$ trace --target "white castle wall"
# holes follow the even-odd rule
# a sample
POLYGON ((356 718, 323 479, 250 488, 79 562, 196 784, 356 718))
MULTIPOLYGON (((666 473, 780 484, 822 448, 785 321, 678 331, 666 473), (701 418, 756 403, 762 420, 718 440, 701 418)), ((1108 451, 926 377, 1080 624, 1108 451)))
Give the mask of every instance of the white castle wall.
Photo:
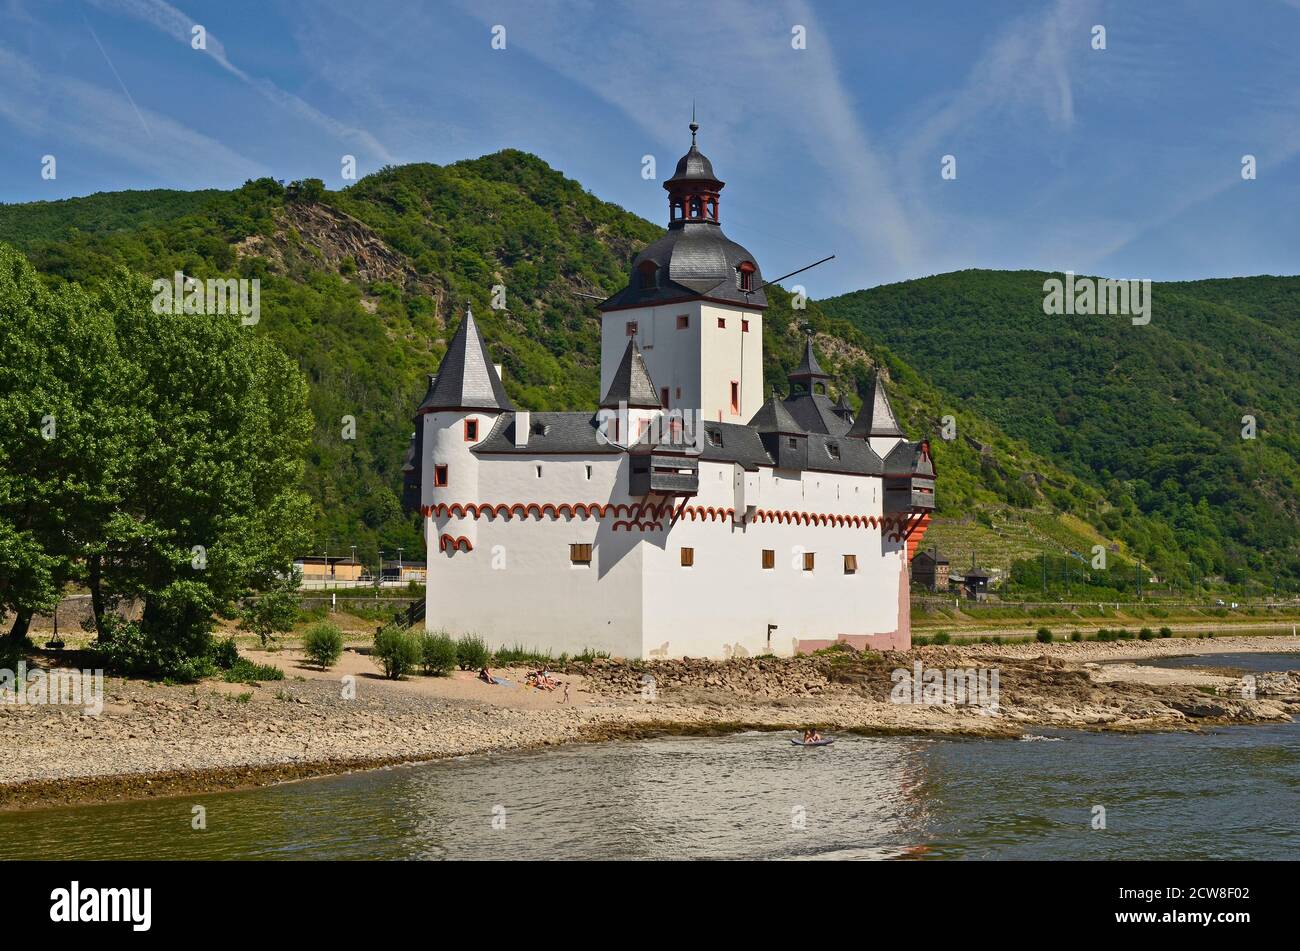
MULTIPOLYGON (((706 520, 688 517, 651 531, 613 527, 627 512, 599 518, 557 517, 474 518, 472 513, 441 513, 428 518, 429 582, 426 621, 428 628, 479 634, 493 647, 514 645, 573 654, 591 647, 621 657, 789 655, 804 641, 891 634, 900 628, 901 542, 882 542, 881 528, 752 521, 742 526, 730 517, 706 520), (594 557, 590 568, 571 565, 570 543, 593 543, 594 557), (473 551, 438 543, 443 536, 473 538, 473 551), (844 554, 858 555, 857 574, 844 574, 844 554), (681 547, 694 548, 694 567, 681 567, 681 547), (762 569, 762 549, 775 551, 775 567, 762 569), (803 571, 803 552, 815 553, 814 571, 803 571), (769 643, 767 624, 777 624, 769 643)), ((686 503, 703 508, 797 512, 880 517, 882 508, 880 479, 874 477, 765 469, 749 473, 730 463, 700 462, 700 493, 686 503)), ((470 456, 470 464, 478 463, 478 498, 467 501, 488 505, 631 504, 627 491, 628 456, 470 456)))

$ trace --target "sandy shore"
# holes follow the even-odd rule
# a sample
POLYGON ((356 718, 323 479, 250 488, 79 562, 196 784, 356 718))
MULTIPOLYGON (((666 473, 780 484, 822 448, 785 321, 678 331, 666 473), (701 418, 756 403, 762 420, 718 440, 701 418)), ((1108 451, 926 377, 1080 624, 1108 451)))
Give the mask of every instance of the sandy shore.
POLYGON ((1239 680, 1227 673, 1145 667, 1115 662, 1174 654, 1300 650, 1300 638, 1247 637, 1120 642, 923 647, 906 654, 832 654, 792 659, 749 659, 725 662, 681 661, 634 665, 605 662, 568 668, 557 676, 569 688, 547 693, 526 687, 523 670, 495 670, 513 685, 489 687, 465 671, 443 678, 417 676, 396 682, 381 678, 370 658, 350 650, 328 673, 310 668, 296 651, 247 652, 252 659, 281 667, 287 678, 254 687, 211 681, 187 687, 109 678, 105 683, 105 707, 98 717, 67 707, 0 704, 0 730, 15 753, 0 762, 0 808, 29 808, 238 788, 363 768, 487 752, 667 733, 725 732, 742 729, 794 730, 813 724, 824 730, 878 733, 1013 736, 1041 727, 1129 730, 1197 729, 1212 724, 1283 721, 1300 710, 1300 675, 1261 675, 1255 698, 1243 698, 1239 680), (996 707, 927 700, 899 702, 895 671, 913 672, 918 661, 924 668, 996 670, 1000 682, 996 707))

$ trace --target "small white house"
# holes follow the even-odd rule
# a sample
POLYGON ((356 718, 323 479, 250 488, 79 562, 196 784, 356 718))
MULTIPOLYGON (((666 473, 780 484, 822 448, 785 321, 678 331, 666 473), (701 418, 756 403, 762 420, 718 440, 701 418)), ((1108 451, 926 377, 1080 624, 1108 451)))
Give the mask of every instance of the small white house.
POLYGON ((406 467, 407 501, 423 512, 427 549, 427 627, 481 635, 492 647, 516 645, 558 653, 596 649, 624 658, 790 655, 844 641, 858 647, 905 648, 910 644, 908 558, 919 543, 933 510, 935 477, 928 442, 907 442, 877 374, 856 419, 843 398, 833 403, 810 340, 784 398, 763 395, 762 320, 766 302, 760 270, 751 253, 722 234, 718 211, 722 183, 696 146, 693 122, 691 146, 668 181, 669 233, 636 256, 628 286, 602 304, 602 402, 594 412, 526 412, 512 406, 471 312, 465 315, 419 409, 406 467))

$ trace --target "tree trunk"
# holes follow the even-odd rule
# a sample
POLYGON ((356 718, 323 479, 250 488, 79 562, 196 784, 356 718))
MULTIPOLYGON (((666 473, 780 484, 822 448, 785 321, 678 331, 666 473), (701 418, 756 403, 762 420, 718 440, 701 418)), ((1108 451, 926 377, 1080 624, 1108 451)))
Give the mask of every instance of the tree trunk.
POLYGON ((16 615, 15 621, 10 631, 8 636, 11 641, 18 642, 22 642, 27 639, 32 615, 32 611, 25 609, 20 609, 16 615))
POLYGON ((98 641, 102 643, 106 642, 107 638, 103 623, 104 615, 104 602, 101 584, 101 555, 95 554, 88 559, 88 586, 91 594, 92 608, 98 641))

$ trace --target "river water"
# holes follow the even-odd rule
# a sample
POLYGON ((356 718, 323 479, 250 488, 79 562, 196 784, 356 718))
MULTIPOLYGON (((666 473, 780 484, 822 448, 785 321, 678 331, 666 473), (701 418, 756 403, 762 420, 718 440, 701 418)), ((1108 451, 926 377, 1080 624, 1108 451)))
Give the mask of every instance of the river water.
MULTIPOLYGON (((0 838, 5 858, 514 859, 583 859, 769 858, 776 859, 965 858, 1050 859, 1300 859, 1300 720, 1285 724, 1223 728, 1200 734, 1113 734, 1053 730, 1019 740, 993 740, 840 736, 831 748, 799 749, 783 734, 749 733, 720 738, 675 738, 567 747, 551 751, 489 755, 319 779, 243 792, 0 815, 0 838), (194 830, 195 805, 203 807, 206 829, 194 830)), ((1201 662, 1241 668, 1243 654, 1201 662)), ((1254 655, 1255 669, 1272 669, 1262 655, 1254 655)))

